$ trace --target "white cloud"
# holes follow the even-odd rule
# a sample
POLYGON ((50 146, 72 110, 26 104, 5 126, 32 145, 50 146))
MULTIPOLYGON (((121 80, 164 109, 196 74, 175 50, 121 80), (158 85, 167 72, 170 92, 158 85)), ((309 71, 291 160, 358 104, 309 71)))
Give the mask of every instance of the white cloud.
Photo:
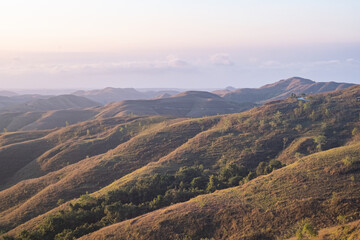
POLYGON ((169 55, 167 59, 168 61, 168 65, 169 67, 180 68, 189 67, 190 65, 189 63, 184 60, 181 59, 176 56, 172 55, 169 55))
POLYGON ((355 64, 360 64, 360 61, 353 58, 350 58, 346 59, 347 64, 348 63, 355 64))
POLYGON ((298 64, 296 63, 285 63, 275 60, 268 60, 260 63, 259 68, 264 69, 287 69, 295 67, 298 64))
POLYGON ((342 62, 339 60, 326 60, 322 61, 317 61, 310 63, 315 66, 324 65, 330 65, 339 64, 342 62))
POLYGON ((170 71, 184 71, 191 70, 196 67, 191 64, 175 56, 170 56, 163 60, 143 61, 127 61, 113 62, 91 63, 21 63, 6 65, 0 65, 0 74, 18 75, 38 73, 43 74, 91 74, 136 73, 170 71))
POLYGON ((219 53, 212 56, 211 56, 210 60, 212 64, 216 65, 225 66, 230 66, 235 64, 231 61, 229 54, 221 53, 219 53))

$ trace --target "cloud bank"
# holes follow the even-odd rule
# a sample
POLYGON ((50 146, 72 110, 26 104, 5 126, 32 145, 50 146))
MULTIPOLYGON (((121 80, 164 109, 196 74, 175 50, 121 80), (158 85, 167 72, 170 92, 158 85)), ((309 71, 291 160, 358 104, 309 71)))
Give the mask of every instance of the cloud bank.
POLYGON ((234 65, 234 63, 230 58, 229 54, 222 53, 218 53, 211 56, 210 60, 212 64, 220 66, 230 66, 234 65))

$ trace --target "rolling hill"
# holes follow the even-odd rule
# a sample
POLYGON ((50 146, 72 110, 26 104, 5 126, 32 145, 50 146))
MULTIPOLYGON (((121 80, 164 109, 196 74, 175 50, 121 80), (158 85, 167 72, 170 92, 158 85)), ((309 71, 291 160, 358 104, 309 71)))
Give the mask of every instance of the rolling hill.
POLYGON ((165 91, 150 91, 140 92, 135 89, 131 88, 113 88, 109 87, 104 89, 85 91, 78 91, 73 93, 74 95, 79 96, 85 97, 94 101, 99 102, 103 104, 114 102, 119 102, 125 100, 129 100, 150 99, 160 95, 165 94, 173 95, 179 92, 171 90, 165 91))
POLYGON ((11 97, 18 95, 17 93, 10 91, 4 90, 0 90, 0 96, 11 97))
POLYGON ((164 98, 153 100, 129 100, 106 105, 99 115, 104 118, 114 116, 122 116, 131 114, 140 115, 163 115, 183 117, 198 117, 241 112, 252 108, 256 104, 246 103, 241 104, 229 102, 218 96, 209 92, 193 91, 183 92, 169 98, 164 98))
POLYGON ((10 106, 5 108, 1 109, 1 112, 36 112, 54 110, 71 109, 86 108, 98 106, 102 105, 86 98, 73 95, 61 95, 59 96, 51 97, 47 99, 38 99, 19 104, 10 106))
POLYGON ((64 126, 67 124, 71 124, 92 119, 99 112, 93 107, 101 105, 100 104, 85 98, 72 95, 62 95, 53 97, 45 99, 37 99, 21 103, 15 104, 12 102, 6 107, 0 109, 0 129, 6 132, 9 131, 37 130, 50 129, 64 126))
POLYGON ((0 111, 0 129, 6 129, 6 131, 31 130, 41 130, 62 127, 66 124, 72 124, 88 120, 135 115, 157 115, 181 117, 200 117, 210 115, 224 114, 241 112, 252 108, 256 104, 248 103, 236 103, 228 102, 216 95, 208 92, 192 91, 194 92, 185 92, 172 97, 153 100, 129 100, 120 102, 110 103, 102 107, 93 107, 100 105, 86 98, 70 95, 53 97, 48 99, 37 100, 11 107, 6 110, 0 111))
POLYGON ((43 95, 33 94, 30 94, 26 95, 16 95, 4 96, 0 95, 0 111, 3 109, 7 108, 11 108, 13 106, 21 104, 38 99, 46 99, 51 97, 53 96, 43 95))
MULTIPOLYGON (((8 235, 19 238, 27 236, 31 239, 70 239, 84 236, 85 239, 101 239, 105 236, 115 239, 162 239, 162 235, 172 239, 195 239, 215 237, 221 239, 273 239, 279 236, 291 237, 305 220, 318 229, 338 224, 338 217, 347 221, 359 219, 359 198, 358 191, 359 122, 360 104, 355 100, 360 94, 360 86, 353 86, 345 90, 308 96, 309 103, 290 98, 265 104, 242 113, 189 119, 173 117, 117 116, 115 111, 99 118, 54 130, 7 133, 0 136, 0 153, 1 165, 6 167, 1 174, 5 176, 0 183, 0 227, 8 235), (15 165, 12 159, 18 159, 15 165)), ((209 93, 190 93, 178 95, 173 98, 189 98, 222 99, 209 93)))

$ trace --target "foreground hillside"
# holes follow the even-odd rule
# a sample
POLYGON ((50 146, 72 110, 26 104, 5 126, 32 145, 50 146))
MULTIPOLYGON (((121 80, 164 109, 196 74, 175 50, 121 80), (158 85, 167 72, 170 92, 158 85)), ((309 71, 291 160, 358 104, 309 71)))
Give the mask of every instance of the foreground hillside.
POLYGON ((227 239, 273 239, 277 237, 284 237, 294 234, 302 222, 307 222, 313 226, 318 228, 335 224, 341 219, 347 220, 360 218, 360 212, 358 208, 360 201, 360 144, 352 144, 354 145, 337 148, 305 157, 290 165, 265 176, 257 178, 239 187, 231 188, 195 198, 187 202, 175 205, 116 224, 84 237, 83 239, 180 239, 187 237, 194 239, 204 238, 227 239), (355 159, 349 164, 346 160, 349 155, 355 159))
POLYGON ((295 225, 303 219, 318 219, 318 223, 310 223, 317 227, 326 227, 337 223, 337 214, 341 214, 348 220, 357 219, 358 198, 356 191, 351 198, 350 193, 358 189, 357 160, 359 146, 356 142, 359 126, 360 103, 355 100, 360 94, 360 86, 354 86, 346 90, 310 96, 308 103, 291 98, 281 101, 272 102, 243 113, 191 119, 159 117, 125 117, 121 116, 88 121, 52 131, 13 133, 2 134, 0 153, 2 164, 11 166, 12 159, 24 159, 13 167, 1 184, 4 190, 0 192, 0 226, 9 236, 34 239, 67 239, 78 238, 92 232, 98 236, 97 230, 118 223, 121 230, 131 226, 122 233, 114 233, 114 239, 131 236, 155 238, 163 235, 163 227, 173 239, 190 236, 195 239, 214 236, 218 238, 252 239, 259 234, 258 240, 294 233, 295 225), (329 206, 333 191, 339 198, 339 209, 329 206), (257 224, 263 228, 250 231, 245 234, 245 230, 257 224), (323 213, 321 209, 331 208, 335 212, 323 213), (139 232, 137 222, 141 223, 145 228, 139 232), (24 154, 23 149, 32 149, 31 154, 24 154), (203 235, 209 227, 211 235, 203 235), (124 221, 135 217, 137 221, 124 221), (274 174, 266 175, 279 168, 274 174), (218 228, 220 222, 225 228, 218 228), (247 211, 247 201, 251 211, 247 211))
MULTIPOLYGON (((360 238, 360 220, 354 221, 355 222, 344 223, 342 216, 341 217, 339 221, 343 223, 333 227, 322 229, 318 232, 318 236, 311 238, 314 240, 356 240, 360 238)), ((289 240, 295 240, 298 238, 294 237, 289 240)))

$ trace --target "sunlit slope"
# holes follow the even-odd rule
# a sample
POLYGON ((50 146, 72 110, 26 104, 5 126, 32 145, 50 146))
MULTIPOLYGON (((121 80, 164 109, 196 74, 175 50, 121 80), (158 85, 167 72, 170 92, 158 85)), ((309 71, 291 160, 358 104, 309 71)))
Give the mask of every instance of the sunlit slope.
MULTIPOLYGON (((174 150, 200 131, 208 127, 217 122, 212 120, 205 122, 201 125, 195 121, 187 121, 180 124, 175 123, 180 120, 167 121, 163 118, 158 123, 159 117, 134 120, 128 123, 117 126, 116 133, 122 132, 121 136, 117 136, 118 145, 105 153, 96 155, 82 160, 73 164, 69 164, 57 171, 51 171, 47 174, 41 177, 20 182, 12 187, 0 192, 0 201, 2 202, 3 210, 0 222, 1 226, 13 226, 47 211, 57 206, 57 201, 60 199, 69 200, 87 192, 92 192, 137 169, 152 161, 156 161, 163 156, 174 150), (122 136, 126 139, 121 144, 122 136), (16 200, 12 200, 14 195, 17 195, 16 200), (135 132, 138 129, 142 129, 140 133, 135 132), (162 140, 164 144, 159 144, 162 140)), ((37 163, 44 167, 58 166, 62 166, 66 157, 61 161, 63 155, 67 155, 71 156, 72 147, 66 147, 62 151, 54 155, 49 152, 44 153, 52 157, 44 158, 40 157, 37 163)), ((90 150, 98 147, 96 141, 100 141, 100 147, 101 139, 89 139, 90 150)), ((72 154, 76 154, 81 151, 79 150, 72 154)), ((80 140, 80 145, 85 143, 80 140)), ((111 138, 111 135, 103 138, 111 138)), ((77 145, 72 146, 76 149, 77 145)), ((107 143, 111 144, 112 140, 107 143)))
POLYGON ((219 239, 274 239, 275 237, 295 234, 297 223, 306 219, 318 228, 336 224, 338 215, 347 218, 360 218, 360 213, 359 209, 360 199, 360 144, 354 144, 310 155, 284 168, 278 170, 269 175, 257 178, 242 186, 219 191, 209 195, 200 196, 187 202, 178 204, 156 211, 141 216, 100 230, 81 239, 182 239, 188 236, 195 240, 204 237, 219 239), (351 163, 344 161, 349 155, 358 159, 351 163))

